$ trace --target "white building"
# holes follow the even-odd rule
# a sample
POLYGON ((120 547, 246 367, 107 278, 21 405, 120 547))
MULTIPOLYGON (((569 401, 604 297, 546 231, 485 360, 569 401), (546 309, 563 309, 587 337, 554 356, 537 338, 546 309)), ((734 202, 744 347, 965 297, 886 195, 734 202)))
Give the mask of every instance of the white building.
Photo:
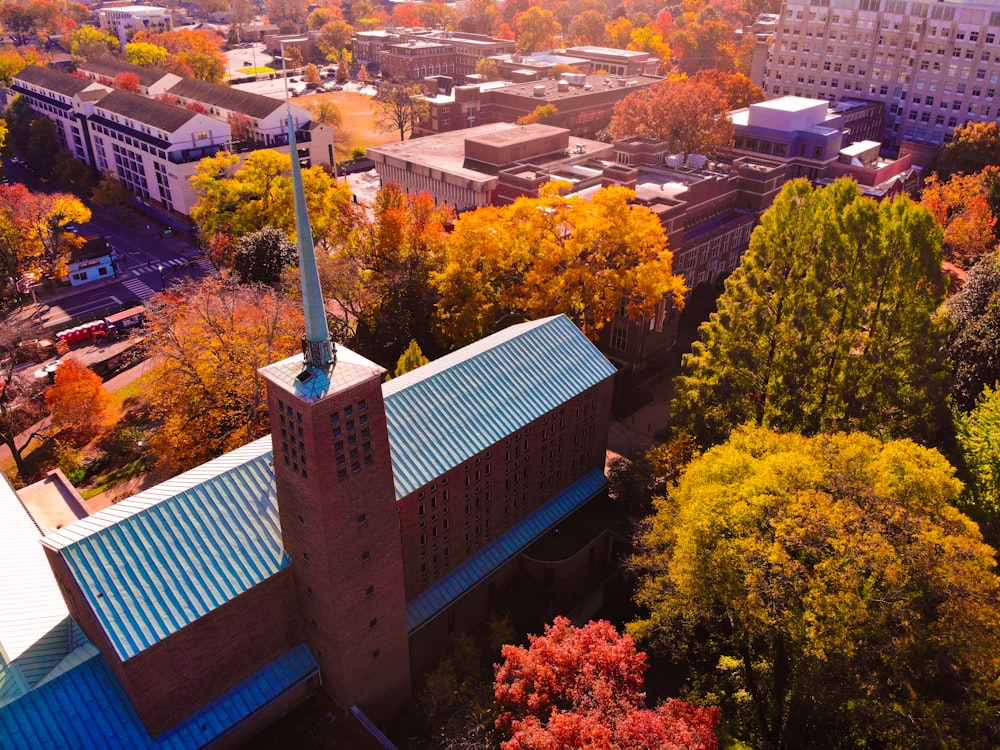
MULTIPOLYGON (((187 216, 196 198, 189 181, 201 159, 227 149, 243 155, 259 148, 272 148, 288 154, 288 138, 284 131, 288 109, 280 100, 193 79, 148 70, 140 80, 140 90, 159 93, 156 98, 115 89, 106 83, 120 73, 146 70, 108 59, 99 63, 81 66, 88 79, 41 67, 29 66, 15 76, 13 87, 37 112, 55 122, 58 142, 77 158, 101 172, 114 174, 141 202, 178 216, 187 216)), ((292 104, 300 162, 305 166, 333 164, 333 133, 331 128, 314 121, 310 111, 292 104)))
POLYGON ((810 3, 799 0, 788 0, 782 7, 763 87, 769 96, 788 95, 829 99, 864 98, 881 101, 887 107, 883 145, 896 151, 904 140, 935 146, 945 142, 960 123, 996 121, 1000 110, 997 94, 1000 71, 1000 2, 994 0, 943 2, 935 0, 824 0, 810 3))
POLYGON ((117 36, 122 49, 138 31, 148 31, 155 33, 172 30, 173 26, 173 18, 169 10, 161 7, 136 5, 101 8, 98 12, 100 28, 117 36))

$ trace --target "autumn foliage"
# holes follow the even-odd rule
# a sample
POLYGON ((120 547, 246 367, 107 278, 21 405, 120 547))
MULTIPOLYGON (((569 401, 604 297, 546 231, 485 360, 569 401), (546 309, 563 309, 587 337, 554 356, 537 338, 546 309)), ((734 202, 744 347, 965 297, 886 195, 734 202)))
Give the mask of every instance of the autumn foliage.
POLYGON ((84 437, 96 435, 106 423, 111 398, 99 376, 78 361, 70 359, 62 363, 56 371, 54 384, 45 394, 46 404, 50 412, 53 425, 84 437))
POLYGON ((557 617, 541 636, 529 636, 529 647, 503 646, 503 662, 496 667, 495 695, 503 708, 496 724, 511 737, 503 745, 504 750, 559 750, 577 748, 600 750, 681 750, 716 750, 718 743, 713 731, 718 717, 716 708, 697 707, 680 700, 670 700, 653 709, 645 708, 643 688, 648 659, 628 635, 621 636, 608 621, 593 621, 581 628, 574 627, 566 617, 557 617))
POLYGON ((989 193, 982 173, 968 175, 956 174, 946 181, 942 181, 934 173, 927 179, 921 198, 921 205, 928 209, 944 230, 944 251, 946 259, 962 267, 969 267, 996 246, 995 228, 997 219, 990 207, 989 193))

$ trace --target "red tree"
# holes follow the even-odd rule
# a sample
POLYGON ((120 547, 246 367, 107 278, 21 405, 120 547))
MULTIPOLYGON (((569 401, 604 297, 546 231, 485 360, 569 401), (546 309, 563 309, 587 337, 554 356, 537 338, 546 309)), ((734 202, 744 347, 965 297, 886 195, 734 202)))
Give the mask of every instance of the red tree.
POLYGON ((140 89, 140 79, 135 73, 127 72, 122 72, 117 75, 115 79, 115 84, 117 88, 128 92, 139 93, 140 89))
POLYGON ((495 696, 504 708, 496 723, 511 735, 503 745, 504 750, 568 750, 585 747, 592 750, 717 750, 718 744, 714 732, 719 710, 694 706, 683 701, 669 700, 653 710, 645 708, 643 688, 647 654, 637 651, 630 636, 621 636, 608 621, 591 622, 582 628, 574 628, 566 617, 558 617, 542 636, 529 636, 529 648, 507 645, 502 648, 503 663, 496 666, 495 696))

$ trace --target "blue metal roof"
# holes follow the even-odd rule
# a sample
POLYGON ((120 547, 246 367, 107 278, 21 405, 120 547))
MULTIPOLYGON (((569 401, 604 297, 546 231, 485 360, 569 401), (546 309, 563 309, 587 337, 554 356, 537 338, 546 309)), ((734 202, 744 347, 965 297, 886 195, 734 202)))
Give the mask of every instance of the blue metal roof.
POLYGON ((252 444, 44 538, 42 543, 60 552, 120 659, 128 659, 267 579, 289 564, 281 539, 269 438, 252 444))
POLYGON ((511 327, 383 384, 397 501, 529 423, 614 374, 614 367, 567 317, 561 315, 511 327))
POLYGON ((94 646, 88 645, 92 656, 56 678, 46 682, 14 702, 0 708, 0 750, 24 750, 29 747, 50 750, 190 750, 203 747, 219 738, 247 717, 269 704, 287 690, 316 673, 318 667, 307 647, 301 645, 279 657, 194 714, 155 739, 150 736, 119 685, 106 661, 94 646))
POLYGON ((594 469, 468 559, 432 586, 424 591, 408 603, 408 628, 411 633, 426 623, 561 521, 588 501, 607 486, 607 480, 601 469, 594 469))

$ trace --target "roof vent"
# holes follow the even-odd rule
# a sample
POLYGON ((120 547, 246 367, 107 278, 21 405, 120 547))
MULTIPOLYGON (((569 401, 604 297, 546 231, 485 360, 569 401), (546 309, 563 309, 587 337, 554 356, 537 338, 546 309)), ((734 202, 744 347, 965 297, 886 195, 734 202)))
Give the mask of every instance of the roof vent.
POLYGON ((537 85, 533 87, 533 97, 545 97, 546 89, 545 85, 537 85))

